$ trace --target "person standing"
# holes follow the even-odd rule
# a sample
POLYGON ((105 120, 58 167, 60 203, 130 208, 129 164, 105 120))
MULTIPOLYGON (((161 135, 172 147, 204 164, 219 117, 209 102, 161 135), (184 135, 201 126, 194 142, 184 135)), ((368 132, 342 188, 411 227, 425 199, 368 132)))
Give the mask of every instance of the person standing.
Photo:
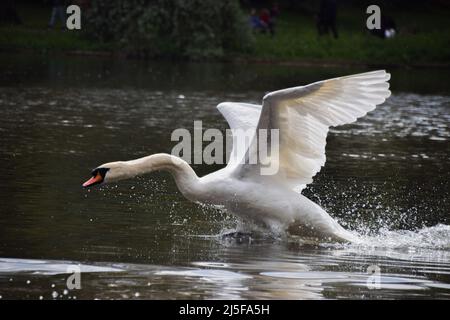
POLYGON ((53 0, 51 1, 52 5, 52 11, 49 23, 49 28, 53 28, 55 24, 57 18, 58 16, 60 20, 62 25, 62 29, 65 29, 66 23, 66 15, 65 11, 64 0, 53 0))
POLYGON ((321 0, 320 7, 317 22, 317 27, 319 35, 328 34, 330 30, 333 34, 334 38, 338 38, 337 25, 336 27, 337 11, 337 5, 336 0, 321 0))

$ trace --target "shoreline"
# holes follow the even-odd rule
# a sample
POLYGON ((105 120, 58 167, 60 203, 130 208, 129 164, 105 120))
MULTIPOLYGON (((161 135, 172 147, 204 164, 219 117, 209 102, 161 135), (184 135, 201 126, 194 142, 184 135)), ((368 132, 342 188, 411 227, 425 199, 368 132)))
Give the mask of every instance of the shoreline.
MULTIPOLYGON (((433 62, 413 64, 399 63, 374 63, 359 61, 353 61, 342 59, 291 59, 253 58, 242 56, 234 57, 214 58, 199 60, 179 59, 175 61, 182 62, 207 63, 211 62, 220 63, 249 64, 262 64, 283 66, 310 67, 340 67, 344 66, 349 67, 367 66, 379 68, 423 68, 450 68, 450 63, 431 63, 433 62)), ((103 50, 44 50, 17 48, 0 48, 0 52, 4 54, 12 53, 21 53, 59 54, 77 56, 87 56, 119 59, 134 60, 161 61, 173 61, 175 60, 168 58, 142 58, 131 56, 124 52, 103 50)))

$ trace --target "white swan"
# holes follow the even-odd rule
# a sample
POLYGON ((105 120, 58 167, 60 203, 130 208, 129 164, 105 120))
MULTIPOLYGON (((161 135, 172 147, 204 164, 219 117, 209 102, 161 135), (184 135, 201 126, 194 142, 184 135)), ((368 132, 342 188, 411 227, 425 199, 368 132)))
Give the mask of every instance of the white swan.
MULTIPOLYGON (((232 159, 247 159, 253 152, 251 147, 241 152, 233 145, 232 156, 226 167, 200 178, 184 160, 168 154, 156 154, 134 160, 114 162, 103 164, 92 171, 92 178, 84 183, 84 187, 130 178, 157 170, 168 170, 173 176, 179 189, 186 198, 192 201, 222 206, 232 213, 271 227, 283 228, 304 236, 322 240, 343 241, 357 241, 357 237, 342 227, 319 206, 300 193, 325 163, 325 151, 326 139, 329 127, 350 123, 372 110, 390 96, 389 85, 390 74, 381 70, 321 81, 308 85, 271 92, 264 97, 262 106, 258 105, 227 102, 216 106, 226 119, 232 129, 279 129, 278 158, 278 172, 273 175, 261 175, 260 171, 263 161, 253 164, 232 159)), ((257 134, 250 144, 257 144, 257 134)))

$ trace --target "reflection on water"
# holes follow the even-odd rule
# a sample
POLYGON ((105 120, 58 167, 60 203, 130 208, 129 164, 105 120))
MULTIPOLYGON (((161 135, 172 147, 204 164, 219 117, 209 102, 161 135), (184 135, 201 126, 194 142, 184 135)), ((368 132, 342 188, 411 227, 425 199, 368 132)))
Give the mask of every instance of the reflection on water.
MULTIPOLYGON (((273 239, 262 234, 243 239, 221 238, 221 234, 236 227, 237 221, 228 214, 188 202, 181 196, 169 175, 159 173, 114 185, 85 191, 80 186, 94 166, 112 160, 125 160, 159 152, 169 152, 175 143, 170 141, 171 130, 182 127, 192 130, 194 120, 202 120, 204 128, 228 128, 214 105, 226 100, 258 102, 264 92, 334 76, 367 70, 363 69, 329 69, 262 65, 178 64, 150 63, 62 57, 50 58, 2 55, 0 81, 0 258, 0 298, 53 299, 86 298, 313 298, 448 298, 450 291, 449 153, 450 93, 442 84, 449 73, 444 70, 419 70, 417 79, 411 80, 410 71, 393 70, 393 96, 382 106, 354 124, 332 129, 328 138, 327 164, 304 193, 324 207, 345 226, 360 233, 364 241, 362 245, 306 245, 296 238, 273 239), (67 266, 80 265, 82 272, 82 289, 64 292, 67 276, 67 266), (373 264, 380 267, 380 289, 369 289, 367 268, 373 264)), ((194 166, 200 176, 218 168, 218 166, 194 166)))
MULTIPOLYGON (((172 299, 195 298, 234 299, 312 299, 335 298, 450 298, 450 276, 449 252, 442 250, 405 247, 395 249, 375 248, 371 250, 348 246, 332 247, 320 247, 300 246, 294 242, 263 243, 240 245, 227 245, 215 238, 210 244, 218 256, 214 261, 192 261, 174 265, 133 264, 129 263, 104 263, 86 264, 68 261, 41 261, 21 259, 0 259, 0 276, 3 281, 3 290, 12 297, 40 298, 51 299, 53 293, 57 291, 59 299, 70 299, 74 296, 79 299, 161 298, 172 299), (69 290, 67 294, 63 295, 70 272, 67 271, 69 266, 78 266, 82 271, 81 281, 82 290, 69 290), (371 284, 367 268, 373 265, 379 266, 381 272, 377 281, 378 289, 369 289, 371 284)), ((203 247, 196 239, 190 245, 196 248, 203 247)))

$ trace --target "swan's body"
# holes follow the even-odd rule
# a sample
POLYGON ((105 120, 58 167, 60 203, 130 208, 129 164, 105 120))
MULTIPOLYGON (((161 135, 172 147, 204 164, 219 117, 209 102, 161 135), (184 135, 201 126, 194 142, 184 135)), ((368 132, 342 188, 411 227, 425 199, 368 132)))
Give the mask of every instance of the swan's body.
MULTIPOLYGON (((301 235, 325 240, 344 241, 357 241, 357 237, 344 229, 319 206, 304 196, 300 192, 325 163, 325 153, 326 137, 329 127, 349 123, 364 115, 383 102, 390 94, 388 82, 390 75, 383 71, 376 71, 367 73, 321 81, 307 86, 291 88, 270 93, 264 97, 262 106, 242 103, 223 103, 218 105, 218 109, 226 118, 232 129, 279 129, 279 140, 276 145, 279 155, 276 159, 271 153, 264 159, 258 158, 257 164, 250 164, 248 160, 253 156, 259 136, 254 135, 250 146, 244 150, 233 147, 227 167, 200 178, 184 160, 168 154, 157 154, 130 161, 106 163, 93 170, 93 177, 83 185, 88 186, 98 183, 116 181, 158 170, 167 170, 173 175, 179 189, 185 197, 192 201, 222 206, 232 213, 267 226, 292 230, 301 235), (262 174, 264 166, 275 161, 278 169, 275 174, 266 175, 262 174)), ((273 148, 268 135, 266 144, 273 148)))

